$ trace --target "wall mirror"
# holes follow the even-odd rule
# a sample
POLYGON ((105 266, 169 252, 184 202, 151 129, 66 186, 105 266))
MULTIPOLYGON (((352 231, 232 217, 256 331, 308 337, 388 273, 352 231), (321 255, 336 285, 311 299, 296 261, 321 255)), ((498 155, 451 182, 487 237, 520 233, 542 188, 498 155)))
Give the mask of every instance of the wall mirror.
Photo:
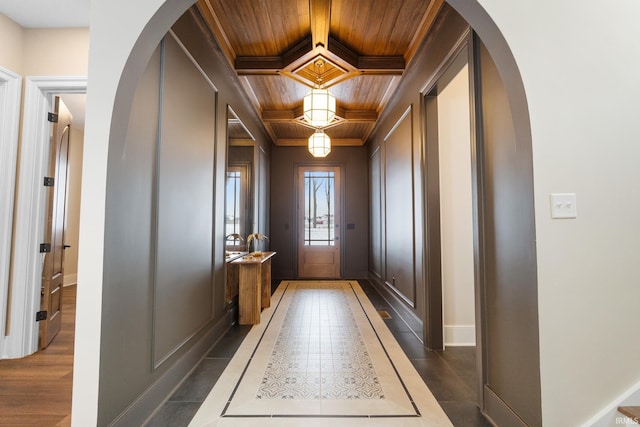
POLYGON ((246 239, 248 234, 252 232, 254 217, 253 213, 254 201, 253 176, 255 149, 255 139, 231 107, 229 105, 227 115, 227 158, 225 202, 225 248, 227 257, 232 256, 237 252, 246 252, 246 239))

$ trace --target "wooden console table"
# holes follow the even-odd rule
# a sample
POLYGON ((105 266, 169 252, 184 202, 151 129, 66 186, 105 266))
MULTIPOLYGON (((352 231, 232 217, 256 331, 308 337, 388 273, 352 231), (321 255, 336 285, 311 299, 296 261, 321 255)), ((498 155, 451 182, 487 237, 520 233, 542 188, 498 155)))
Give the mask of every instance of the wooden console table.
POLYGON ((262 252, 262 255, 256 257, 250 254, 234 260, 227 264, 233 269, 238 268, 239 324, 243 325, 259 323, 261 310, 270 306, 271 286, 271 259, 275 254, 275 252, 262 252))

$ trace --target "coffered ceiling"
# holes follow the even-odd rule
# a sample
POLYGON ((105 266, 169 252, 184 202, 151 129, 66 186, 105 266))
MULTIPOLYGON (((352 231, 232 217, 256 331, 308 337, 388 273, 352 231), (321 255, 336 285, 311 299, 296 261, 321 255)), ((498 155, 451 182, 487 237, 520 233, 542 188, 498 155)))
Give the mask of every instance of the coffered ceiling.
POLYGON ((396 88, 404 72, 432 25, 445 0, 197 0, 197 7, 239 79, 276 145, 287 146, 306 145, 308 137, 315 131, 302 120, 304 95, 317 85, 328 88, 337 100, 337 118, 324 130, 332 139, 332 145, 363 145, 372 131, 381 112, 396 88))

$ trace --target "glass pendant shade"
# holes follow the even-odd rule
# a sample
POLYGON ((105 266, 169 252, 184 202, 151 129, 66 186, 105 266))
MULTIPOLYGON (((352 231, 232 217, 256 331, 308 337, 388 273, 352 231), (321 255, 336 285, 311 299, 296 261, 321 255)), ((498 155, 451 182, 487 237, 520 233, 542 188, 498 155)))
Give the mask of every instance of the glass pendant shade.
POLYGON ((328 155, 331 150, 331 141, 329 137, 323 131, 318 131, 311 135, 308 141, 308 148, 310 153, 315 157, 324 157, 328 155))
POLYGON ((312 126, 320 128, 326 126, 332 122, 335 116, 336 110, 336 99, 327 89, 313 89, 310 93, 305 96, 303 101, 304 119, 307 122, 312 126))

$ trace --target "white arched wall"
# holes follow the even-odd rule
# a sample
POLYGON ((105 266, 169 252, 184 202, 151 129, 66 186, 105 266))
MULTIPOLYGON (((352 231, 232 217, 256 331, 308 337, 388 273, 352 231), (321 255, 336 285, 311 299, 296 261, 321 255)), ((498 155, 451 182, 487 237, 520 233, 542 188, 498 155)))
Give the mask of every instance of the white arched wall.
MULTIPOLYGON (((635 305, 640 299, 640 286, 632 282, 640 276, 640 228, 636 219, 640 216, 640 169, 636 166, 640 155, 640 122, 636 117, 640 86, 634 73, 640 68, 637 21, 640 17, 640 4, 632 0, 623 0, 605 5, 594 0, 560 3, 550 0, 515 4, 510 0, 449 0, 481 36, 500 71, 518 119, 515 131, 533 142, 539 292, 540 346, 543 424, 548 425, 575 425, 585 423, 625 393, 631 394, 640 387, 640 369, 637 365, 640 343, 635 339, 640 312, 635 305), (553 192, 577 192, 580 209, 576 220, 551 220, 549 216, 549 194, 553 192)), ((80 246, 94 248, 80 254, 78 280, 91 286, 79 286, 78 295, 73 414, 73 426, 96 425, 97 414, 106 176, 109 140, 124 137, 134 86, 155 46, 176 19, 194 2, 190 0, 93 0, 92 11, 86 139, 92 143, 85 145, 80 246)))

